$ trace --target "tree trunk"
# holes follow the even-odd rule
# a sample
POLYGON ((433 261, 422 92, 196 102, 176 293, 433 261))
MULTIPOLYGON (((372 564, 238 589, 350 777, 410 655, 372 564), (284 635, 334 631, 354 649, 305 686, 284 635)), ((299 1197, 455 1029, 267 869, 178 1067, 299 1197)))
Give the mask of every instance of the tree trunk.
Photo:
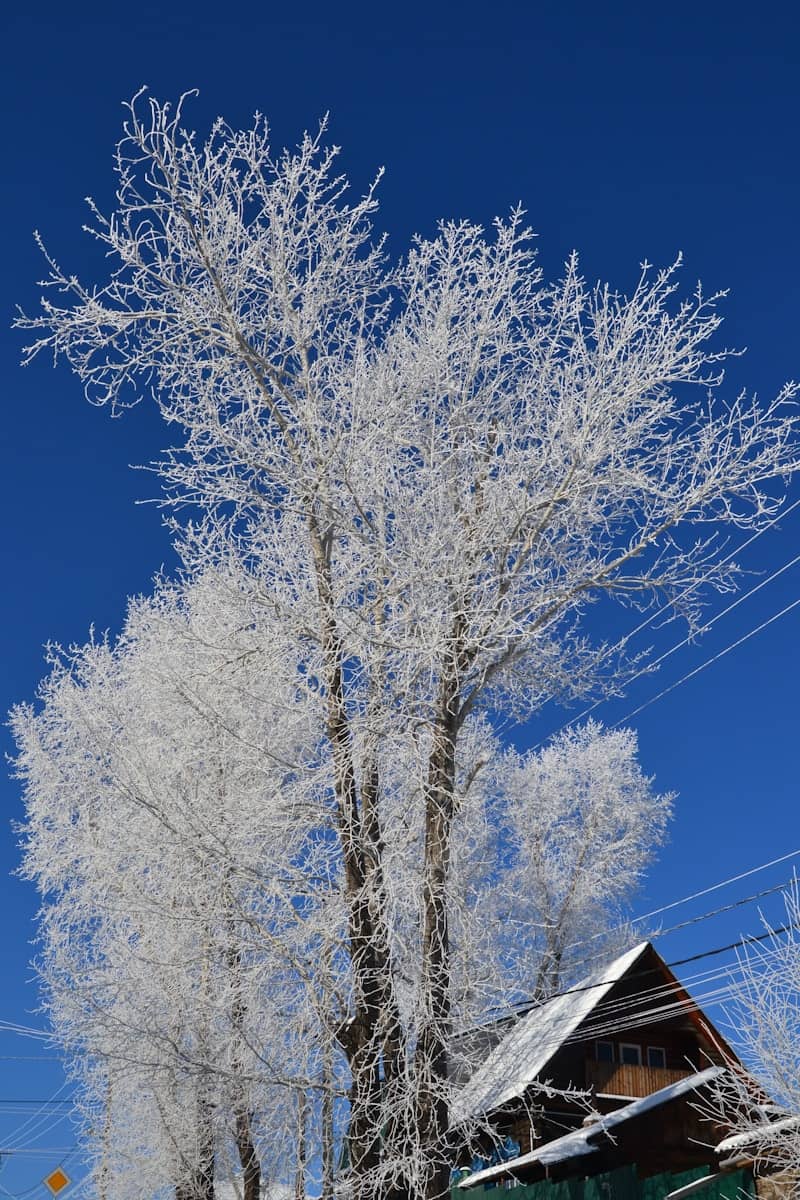
MULTIPOLYGON (((252 1116, 248 1107, 247 1091, 244 1080, 240 1078, 241 1098, 235 1114, 234 1137, 242 1171, 244 1200, 260 1200, 261 1168, 252 1134, 252 1116)), ((243 1041, 246 1007, 242 993, 241 973, 242 963, 241 951, 234 943, 236 932, 231 920, 231 943, 227 952, 227 962, 233 978, 232 1025, 243 1041)), ((233 1063, 233 1071, 243 1077, 243 1069, 237 1048, 233 1063)))
POLYGON ((333 1048, 327 1036, 325 1036, 322 1052, 322 1084, 320 1121, 321 1129, 321 1187, 320 1200, 334 1200, 335 1155, 334 1106, 334 1075, 333 1048))
POLYGON ((295 1175, 294 1200, 305 1200, 306 1193, 305 1188, 306 1164, 307 1150, 306 1145, 307 1101, 305 1092, 301 1091, 297 1095, 298 1106, 297 1143, 297 1157, 295 1175))
POLYGON ((447 1055, 450 1025, 450 968, 447 888, 450 860, 450 836, 454 810, 457 683, 454 671, 453 678, 442 681, 440 720, 434 736, 425 801, 425 870, 423 894, 423 996, 427 1014, 421 1026, 417 1051, 418 1085, 418 1134, 427 1159, 423 1197, 427 1200, 439 1200, 448 1194, 450 1167, 447 1151, 449 1116, 446 1092, 448 1073, 447 1055))
POLYGON ((205 1120, 200 1131, 201 1139, 195 1164, 187 1170, 187 1179, 175 1188, 175 1200, 214 1200, 214 1164, 215 1158, 212 1133, 210 1121, 205 1120))
POLYGON ((338 830, 341 843, 348 908, 349 955, 353 974, 354 1010, 353 1020, 340 1032, 339 1039, 348 1059, 351 1077, 349 1126, 347 1136, 348 1170, 351 1176, 354 1200, 373 1200, 364 1181, 379 1165, 379 1133, 375 1116, 380 1107, 381 1085, 379 1027, 382 990, 381 963, 376 953, 376 939, 371 909, 364 844, 364 835, 345 696, 343 651, 334 616, 335 608, 325 547, 314 516, 309 517, 322 612, 322 647, 327 669, 327 731, 332 753, 338 830))
POLYGON ((260 1200, 261 1176, 261 1169, 252 1135, 252 1118, 250 1113, 246 1111, 241 1111, 236 1114, 235 1139, 242 1171, 243 1187, 243 1200, 260 1200))

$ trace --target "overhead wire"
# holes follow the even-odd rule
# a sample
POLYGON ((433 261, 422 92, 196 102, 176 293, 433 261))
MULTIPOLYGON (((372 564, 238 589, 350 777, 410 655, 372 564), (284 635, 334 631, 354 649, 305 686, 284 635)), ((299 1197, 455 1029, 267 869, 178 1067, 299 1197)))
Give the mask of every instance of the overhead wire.
POLYGON ((632 925, 636 925, 729 886, 800 855, 800 847, 709 886, 696 891, 629 920, 607 928, 588 937, 568 944, 564 949, 573 949, 582 945, 586 945, 620 931, 632 925))
POLYGON ((635 1024, 643 1013, 655 1013, 671 1009, 682 1010, 688 1007, 699 1009, 702 1003, 708 1003, 717 996, 729 991, 734 984, 735 972, 723 967, 706 981, 707 991, 691 993, 682 982, 665 981, 664 987, 634 992, 616 1002, 608 1003, 602 1000, 591 1013, 596 1021, 608 1027, 618 1024, 630 1026, 631 1020, 635 1024), (723 986, 711 988, 707 985, 724 981, 723 986))
MULTIPOLYGON (((744 945, 759 943, 769 938, 799 927, 793 923, 788 923, 757 935, 749 935, 718 947, 666 963, 664 964, 670 969, 742 948, 744 945)), ((619 980, 611 979, 578 984, 553 992, 545 1003, 557 997, 591 991, 601 987, 611 987, 619 980)), ((629 973, 626 978, 646 977, 656 973, 655 967, 629 973)), ((542 1006, 537 1002, 529 1001, 527 1011, 542 1006)))
POLYGON ((7 1021, 0 1019, 0 1032, 4 1031, 18 1034, 20 1036, 33 1037, 45 1040, 49 1040, 52 1035, 48 1031, 26 1026, 16 1022, 7 1021))
POLYGON ((0 1109, 8 1105, 37 1105, 41 1106, 58 1105, 70 1105, 74 1102, 70 1099, 57 1100, 53 1099, 46 1100, 29 1098, 9 1098, 5 1099, 0 1099, 0 1109))
MULTIPOLYGON (((692 995, 683 983, 667 981, 651 989, 642 989, 612 1002, 600 1001, 590 1014, 597 1027, 607 1031, 626 1029, 641 1023, 643 1016, 671 1011, 685 1011, 687 1007, 700 1007, 701 1001, 705 1003, 729 990, 732 984, 732 976, 726 968, 705 981, 707 986, 720 980, 726 980, 724 987, 706 990, 698 995, 692 995)), ((525 1012, 536 1011, 535 1007, 525 1012)))
POLYGON ((35 1156, 41 1156, 50 1157, 54 1155, 61 1155, 66 1154, 79 1148, 75 1146, 57 1147, 16 1147, 10 1148, 0 1143, 0 1158, 4 1155, 35 1156))
MULTIPOLYGON (((541 1007, 553 998, 576 991, 587 990, 604 984, 595 982, 590 984, 577 984, 571 988, 553 992, 544 1002, 534 1002, 527 998, 506 1004, 503 1009, 503 1015, 499 1015, 500 1010, 494 1010, 498 1015, 493 1016, 487 1011, 483 1024, 493 1024, 499 1020, 511 1020, 513 1015, 519 1016, 541 1007)), ((613 1010, 617 1012, 633 1006, 643 1000, 654 1001, 673 992, 676 985, 671 982, 660 982, 650 988, 639 989, 630 997, 623 997, 617 1001, 601 1001, 603 1012, 613 1010)), ((678 988, 706 988, 720 978, 734 978, 738 965, 730 964, 723 967, 711 967, 706 970, 695 972, 681 980, 678 988)), ((785 889, 788 883, 781 883, 756 893, 715 909, 674 926, 669 930, 664 930, 663 934, 682 928, 687 924, 694 924, 741 906, 785 889)), ((600 953, 578 961, 572 965, 577 967, 599 961, 600 953)), ((659 934, 651 934, 648 940, 653 942, 659 934)), ((711 994, 707 991, 703 998, 706 1002, 711 994)), ((764 864, 754 870, 763 869, 764 864)), ((717 888, 723 884, 714 884, 717 888)), ((733 946, 739 946, 737 941, 733 946)))
POLYGON ((710 630, 715 624, 763 588, 767 586, 786 571, 800 562, 800 553, 793 558, 779 567, 766 578, 761 580, 746 592, 743 593, 723 609, 717 613, 698 630, 696 634, 691 633, 665 651, 658 657, 644 666, 625 682, 630 684, 645 674, 651 673, 664 661, 679 650, 710 630))
POLYGON ((800 605, 800 597, 745 634, 709 658, 653 697, 646 701, 617 721, 612 724, 611 728, 615 728, 643 711, 658 700, 669 694, 682 684, 694 677, 749 640, 800 605))
MULTIPOLYGON (((637 988, 634 992, 614 1000, 601 999, 588 1015, 593 1023, 588 1027, 581 1023, 581 1031, 564 1039, 560 1034, 550 1045, 550 1050, 571 1042, 584 1041, 595 1036, 605 1036, 694 1011, 703 1011, 702 1006, 725 1001, 736 986, 736 975, 742 968, 737 962, 703 970, 676 982, 660 978, 654 986, 637 988), (688 990, 690 986, 696 989, 694 994, 688 990)), ((515 1020, 517 1024, 530 1014, 547 1008, 549 1000, 512 1013, 506 1012, 501 1018, 488 1023, 484 1028, 508 1024, 515 1020)), ((593 981, 591 985, 579 985, 555 994, 549 999, 555 999, 559 996, 620 982, 622 976, 612 981, 593 981)), ((658 974, 657 968, 627 975, 627 979, 658 974)), ((548 1049, 548 1043, 539 1041, 537 1045, 542 1049, 548 1049)))
MULTIPOLYGON (((715 570, 729 562, 775 525, 780 520, 784 519, 800 506, 800 497, 738 546, 713 565, 715 570)), ((730 611, 781 574, 800 559, 800 555, 784 564, 767 579, 760 582, 704 624, 698 632, 703 633, 730 611)), ((620 651, 639 633, 664 614, 664 608, 654 610, 632 630, 621 638, 601 656, 603 661, 620 651)), ((538 749, 548 740, 582 720, 607 700, 607 697, 600 697, 581 712, 558 727, 556 731, 535 745, 533 749, 538 749)), ((648 664, 635 674, 629 683, 654 669, 659 663, 693 639, 691 634, 674 646, 653 663, 648 664)), ((713 572, 709 571, 677 595, 672 605, 690 596, 710 578, 713 572)))
POLYGON ((50 1132, 71 1115, 69 1110, 65 1110, 57 1114, 50 1113, 42 1114, 24 1133, 24 1137, 17 1129, 5 1144, 5 1149, 10 1152, 23 1141, 27 1141, 37 1137, 41 1137, 50 1132))
POLYGON ((47 1122, 53 1114, 45 1109, 54 1103, 69 1085, 69 1081, 65 1081, 48 1100, 40 1103, 36 1111, 29 1115, 26 1120, 8 1135, 4 1138, 6 1146, 12 1147, 22 1141, 37 1135, 39 1136, 53 1128, 69 1114, 69 1109, 59 1115, 51 1124, 47 1126, 47 1122))
MULTIPOLYGON (((749 904, 754 903, 768 896, 781 892, 785 893, 792 884, 791 879, 708 911, 686 919, 664 929, 658 928, 648 932, 646 940, 653 942, 683 929, 690 927, 749 904)), ((570 962, 571 969, 577 969, 594 961, 592 955, 570 962)), ((580 945, 585 943, 572 943, 572 946, 580 945)), ((625 924, 621 928, 628 928, 625 924)))
MULTIPOLYGON (((652 988, 642 988, 616 1001, 601 1000, 579 1023, 579 1027, 565 1036, 557 1033, 549 1040, 536 1039, 537 1052, 554 1052, 563 1045, 577 1044, 626 1032, 648 1025, 659 1024, 692 1013, 703 1013, 710 1004, 722 1003, 735 993, 737 972, 742 968, 738 962, 699 973, 692 978, 705 978, 707 985, 725 979, 724 985, 706 990, 695 996, 688 991, 685 981, 663 981, 652 988)), ((607 980, 564 990, 552 997, 588 990, 621 982, 627 976, 621 976, 614 980, 607 980)), ((518 1014, 518 1026, 524 1018, 548 1006, 547 1000, 541 1005, 534 1006, 518 1014)), ((644 971, 628 973, 627 979, 654 974, 659 969, 653 968, 644 971)), ((706 953, 712 954, 729 947, 723 947, 706 953)), ((762 940, 764 936, 747 940, 762 940)))

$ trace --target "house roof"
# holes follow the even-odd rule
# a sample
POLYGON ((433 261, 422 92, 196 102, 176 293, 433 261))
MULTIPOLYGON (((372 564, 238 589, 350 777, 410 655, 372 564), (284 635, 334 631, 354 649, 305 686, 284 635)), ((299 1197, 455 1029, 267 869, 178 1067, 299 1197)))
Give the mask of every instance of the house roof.
POLYGON ((617 1127, 704 1085, 724 1072, 725 1067, 713 1066, 677 1081, 600 1118, 591 1124, 564 1135, 524 1155, 478 1172, 459 1182, 459 1188, 469 1188, 533 1164, 551 1166, 569 1159, 591 1154, 599 1149, 598 1140, 617 1127))
POLYGON ((611 989, 648 949, 649 943, 644 941, 609 964, 604 964, 574 987, 531 1010, 517 1022, 468 1081, 450 1106, 454 1123, 491 1111, 522 1095, 528 1087, 545 1069, 552 1058, 570 1036, 592 1012, 611 989))

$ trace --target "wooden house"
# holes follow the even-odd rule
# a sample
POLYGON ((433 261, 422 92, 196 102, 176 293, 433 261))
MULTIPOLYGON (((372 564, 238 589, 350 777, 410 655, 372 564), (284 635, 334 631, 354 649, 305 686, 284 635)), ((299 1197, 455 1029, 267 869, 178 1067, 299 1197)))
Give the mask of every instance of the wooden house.
POLYGON ((593 1176, 632 1165, 640 1177, 718 1169, 714 1148, 729 1130, 702 1120, 695 1105, 734 1053, 649 942, 645 942, 596 970, 590 977, 519 1016, 507 1030, 494 1033, 495 1046, 464 1084, 452 1109, 455 1122, 480 1115, 494 1131, 479 1154, 462 1163, 459 1190, 465 1197, 471 1187, 593 1176))

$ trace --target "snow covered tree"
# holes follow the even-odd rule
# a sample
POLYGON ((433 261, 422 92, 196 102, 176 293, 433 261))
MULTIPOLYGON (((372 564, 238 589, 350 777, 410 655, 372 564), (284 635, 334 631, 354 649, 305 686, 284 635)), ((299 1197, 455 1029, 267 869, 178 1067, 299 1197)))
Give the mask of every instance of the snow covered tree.
POLYGON ((508 943, 505 953, 524 953, 535 999, 545 999, 601 952, 609 953, 609 927, 615 919, 623 936, 630 936, 624 922, 624 908, 664 839, 673 796, 654 794, 638 763, 636 734, 627 729, 605 732, 593 721, 559 734, 536 755, 507 751, 498 764, 496 786, 505 817, 498 823, 514 861, 503 881, 509 900, 502 924, 508 943))
MULTIPOLYGON (((715 296, 676 300, 676 267, 654 272, 646 264, 630 296, 585 284, 574 256, 557 283, 544 283, 520 211, 496 223, 490 235, 471 223, 443 223, 436 238, 417 240, 405 261, 392 266, 372 231, 375 190, 351 203, 321 134, 275 156, 263 120, 240 132, 218 121, 205 143, 183 129, 181 109, 135 99, 119 149, 117 208, 108 218, 93 205, 93 231, 115 264, 108 282, 89 289, 51 260, 42 314, 19 321, 38 333, 29 355, 48 350, 69 360, 93 401, 117 410, 151 392, 181 441, 160 462, 166 502, 202 512, 179 536, 188 573, 235 566, 246 577, 252 608, 263 608, 290 646, 296 688, 314 695, 321 706, 333 837, 343 876, 349 1016, 336 1033, 349 1073, 348 1164, 352 1196, 439 1197, 446 1192, 453 1134, 449 1124, 448 1044, 454 1023, 463 1020, 453 959, 457 912, 454 835, 467 792, 481 785, 484 731, 497 716, 524 721, 544 702, 617 686, 625 665, 588 635, 585 611, 601 595, 637 605, 660 604, 695 621, 705 589, 730 587, 733 571, 722 559, 716 526, 759 527, 779 506, 774 481, 795 470, 797 421, 789 385, 769 404, 723 394, 720 352, 710 344, 719 323, 715 296), (415 854, 413 884, 397 867, 415 854)), ((286 669, 286 651, 277 645, 261 653, 264 673, 286 669)))
MULTIPOLYGON (((273 1152, 296 1131, 287 1111, 314 1076, 284 1035, 289 1016, 311 998, 295 987, 296 970, 309 957, 293 906, 301 893, 290 877, 305 836, 284 804, 281 790, 311 738, 291 682, 260 675, 251 637, 228 590, 220 606, 221 581, 202 580, 186 593, 164 585, 153 600, 134 603, 118 645, 93 642, 54 658, 53 671, 41 691, 41 712, 20 708, 13 717, 27 806, 25 873, 36 880, 45 897, 41 926, 41 967, 55 1029, 73 1057, 99 1177, 112 1195, 142 1195, 143 1174, 134 1167, 144 1144, 153 1191, 171 1185, 177 1200, 213 1196, 215 1156, 234 1153, 244 1184, 244 1200, 258 1200, 264 1141, 273 1152), (226 723, 205 716, 209 694, 226 723)), ((319 1007, 301 1013, 310 1031, 319 1007)))
MULTIPOLYGON (((341 952, 347 933, 340 858, 331 851, 330 807, 314 799, 328 794, 320 721, 315 739, 314 701, 304 709, 259 662, 269 631, 252 620, 231 579, 203 579, 184 589, 163 584, 151 600, 134 602, 117 644, 91 642, 53 658, 53 670, 41 690, 39 711, 22 706, 12 715, 27 806, 25 871, 43 891, 40 966, 55 1030, 72 1054, 101 1196, 172 1192, 177 1200, 212 1197, 216 1180, 232 1174, 243 1179, 243 1200, 256 1200, 259 1182, 280 1157, 279 1183, 302 1171, 332 1189, 347 1071, 333 1031, 348 1019, 349 968, 341 952), (147 1180, 136 1165, 147 1145, 147 1180), (298 1142, 299 1114, 303 1115, 305 1154, 298 1142)), ((474 772, 459 777, 461 801, 453 832, 451 969, 460 1013, 479 1018, 491 1000, 507 1015, 515 998, 528 998, 546 944, 539 945, 541 897, 524 895, 529 853, 539 837, 561 851, 559 906, 564 940, 594 928, 603 904, 598 886, 576 888, 567 906, 562 895, 582 869, 616 855, 616 878, 610 876, 605 909, 636 885, 642 857, 628 845, 647 816, 655 839, 669 806, 637 769, 635 738, 590 725, 538 755, 501 754, 487 724, 471 725, 472 756, 481 755, 483 787, 474 772), (538 775, 560 776, 559 787, 536 787, 538 775)), ((395 853, 386 865, 395 898, 392 926, 398 976, 413 979, 420 833, 407 819, 393 827, 389 807, 387 825, 395 853)), ((451 1068, 464 1065, 451 1045, 451 1068)))
POLYGON ((745 1066, 732 1062, 727 1073, 715 1082, 704 1105, 704 1114, 732 1131, 719 1148, 721 1160, 751 1160, 759 1174, 782 1173, 781 1194, 800 1197, 800 895, 796 881, 785 896, 786 922, 776 927, 767 924, 764 940, 744 940, 738 955, 738 969, 733 972, 732 996, 726 1006, 733 1043, 745 1066))

